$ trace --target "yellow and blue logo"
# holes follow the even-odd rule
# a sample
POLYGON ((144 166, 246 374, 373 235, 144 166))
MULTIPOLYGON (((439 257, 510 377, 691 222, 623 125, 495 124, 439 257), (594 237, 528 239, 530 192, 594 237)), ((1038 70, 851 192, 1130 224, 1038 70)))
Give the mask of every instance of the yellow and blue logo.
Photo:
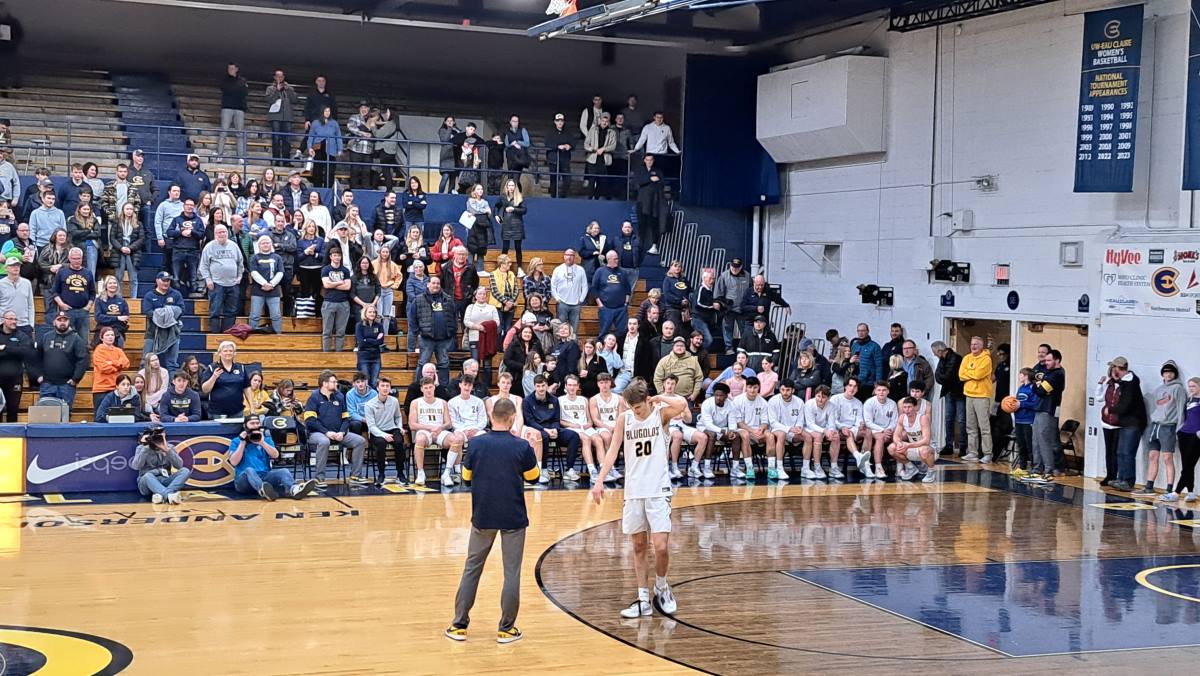
POLYGON ((190 468, 192 473, 187 483, 188 487, 208 489, 217 488, 230 484, 234 477, 234 468, 227 462, 230 440, 225 437, 205 435, 188 438, 177 445, 176 449, 186 467, 190 468))
POLYGON ((124 671, 132 662, 132 652, 121 643, 95 635, 45 628, 5 625, 0 625, 0 674, 11 676, 34 674, 78 674, 113 675, 124 671))
POLYGON ((1151 285, 1156 294, 1165 297, 1171 297, 1177 295, 1180 291, 1178 287, 1177 280, 1179 276, 1179 271, 1171 267, 1163 267, 1156 270, 1151 277, 1151 285))

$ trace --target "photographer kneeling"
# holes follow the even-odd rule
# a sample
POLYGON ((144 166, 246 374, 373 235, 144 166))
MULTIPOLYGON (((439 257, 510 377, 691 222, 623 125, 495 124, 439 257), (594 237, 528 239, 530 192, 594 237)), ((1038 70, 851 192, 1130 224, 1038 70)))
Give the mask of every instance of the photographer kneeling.
POLYGON ((191 470, 183 467, 183 462, 173 445, 167 442, 165 429, 161 424, 153 423, 141 433, 131 467, 139 472, 137 483, 139 491, 144 496, 149 495, 153 504, 160 504, 165 501, 171 504, 180 504, 182 500, 180 492, 190 476, 191 470), (172 476, 171 469, 177 470, 172 476))
POLYGON ((310 480, 296 484, 290 471, 284 468, 271 469, 271 460, 279 457, 279 453, 271 439, 264 436, 261 419, 255 415, 245 418, 243 431, 231 440, 228 461, 235 469, 235 479, 234 486, 237 492, 246 494, 255 493, 271 502, 281 495, 299 500, 316 489, 316 480, 310 480))

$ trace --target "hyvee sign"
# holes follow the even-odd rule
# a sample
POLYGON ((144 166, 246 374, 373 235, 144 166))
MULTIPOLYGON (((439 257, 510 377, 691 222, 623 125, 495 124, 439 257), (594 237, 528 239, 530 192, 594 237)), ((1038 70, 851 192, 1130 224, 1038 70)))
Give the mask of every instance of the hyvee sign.
POLYGON ((1100 310, 1102 314, 1112 314, 1169 317, 1200 317, 1200 244, 1192 243, 1135 245, 1106 248, 1102 265, 1100 310))

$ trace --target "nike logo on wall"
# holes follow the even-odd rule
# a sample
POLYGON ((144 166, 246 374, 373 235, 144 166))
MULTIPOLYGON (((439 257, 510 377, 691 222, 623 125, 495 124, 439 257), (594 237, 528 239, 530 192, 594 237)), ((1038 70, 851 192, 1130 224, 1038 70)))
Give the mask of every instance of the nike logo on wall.
POLYGON ((34 457, 27 471, 27 481, 32 484, 43 484, 48 483, 95 462, 100 459, 113 455, 115 451, 105 453, 56 467, 50 468, 41 468, 38 463, 39 456, 34 457))

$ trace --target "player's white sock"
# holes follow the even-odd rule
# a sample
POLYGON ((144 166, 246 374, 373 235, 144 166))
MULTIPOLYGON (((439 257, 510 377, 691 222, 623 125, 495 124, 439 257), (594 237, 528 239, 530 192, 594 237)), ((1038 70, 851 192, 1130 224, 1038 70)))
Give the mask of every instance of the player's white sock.
POLYGON ((666 576, 657 576, 656 574, 655 589, 660 590, 669 587, 666 576))
POLYGON ((776 468, 776 458, 768 458, 767 460, 767 464, 769 469, 773 469, 776 468))
POLYGON ((747 457, 743 459, 744 466, 746 470, 753 470, 752 458, 747 457))
POLYGON ((598 473, 598 468, 593 464, 589 464, 588 466, 589 470, 589 474, 592 476, 596 476, 598 473))
POLYGON ((712 460, 710 459, 704 459, 703 461, 703 465, 706 469, 710 469, 712 466, 712 460))
POLYGON ((643 587, 639 587, 638 592, 638 597, 639 601, 649 602, 650 598, 650 589, 643 587))
POLYGON ((452 450, 448 452, 446 465, 447 471, 454 466, 458 456, 458 453, 452 450))
POLYGON ((541 462, 537 462, 536 465, 539 472, 540 473, 542 469, 542 464, 541 462))

